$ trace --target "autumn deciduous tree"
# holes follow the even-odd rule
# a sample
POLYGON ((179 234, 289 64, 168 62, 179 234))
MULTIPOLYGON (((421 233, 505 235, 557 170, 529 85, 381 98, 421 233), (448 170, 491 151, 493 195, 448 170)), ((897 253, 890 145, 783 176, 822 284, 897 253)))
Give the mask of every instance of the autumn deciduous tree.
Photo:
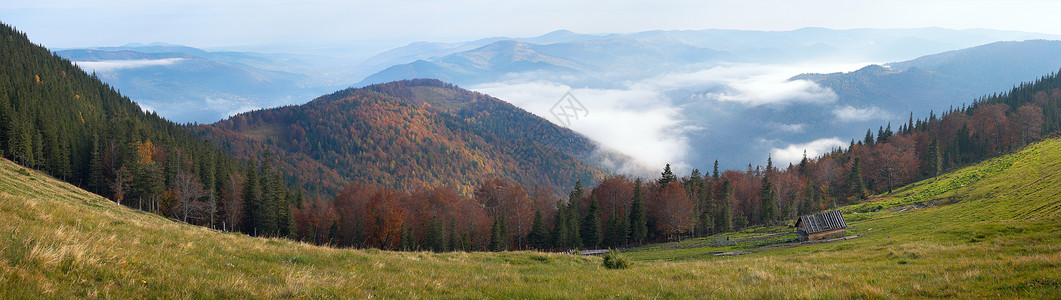
POLYGON ((120 205, 124 199, 126 193, 130 187, 130 183, 132 180, 131 176, 126 168, 123 166, 114 171, 114 177, 110 185, 111 188, 114 193, 114 200, 120 205))
POLYGON ((204 213, 204 206, 199 200, 207 195, 202 185, 194 175, 187 173, 180 173, 176 178, 174 191, 182 216, 183 222, 188 222, 188 215, 194 213, 204 213))
POLYGON ((685 191, 680 184, 672 182, 663 188, 659 196, 659 204, 658 209, 655 213, 655 219, 658 220, 657 226, 664 235, 676 237, 690 229, 695 223, 694 213, 695 205, 693 201, 687 197, 685 191))
POLYGON ((1019 130, 1019 132, 1022 142, 1037 140, 1041 134, 1043 122, 1043 111, 1041 107, 1029 104, 1019 107, 1015 115, 1016 126, 1019 130))

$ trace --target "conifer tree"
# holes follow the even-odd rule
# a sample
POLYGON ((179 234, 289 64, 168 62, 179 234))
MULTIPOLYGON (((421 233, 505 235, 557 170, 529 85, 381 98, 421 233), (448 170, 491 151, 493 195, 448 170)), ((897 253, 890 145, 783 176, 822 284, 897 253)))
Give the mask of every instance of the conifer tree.
POLYGON ((401 234, 400 244, 401 250, 406 251, 412 251, 417 249, 418 247, 412 226, 404 223, 401 226, 402 236, 401 234))
POLYGON ((720 176, 718 164, 718 160, 716 159, 714 162, 713 172, 712 174, 713 180, 718 180, 720 176))
POLYGON ((852 197, 857 197, 860 199, 865 199, 865 187, 862 175, 861 174, 861 158, 855 156, 852 167, 845 182, 845 186, 847 190, 847 196, 852 197))
POLYGON ((934 138, 926 150, 925 169, 925 174, 929 177, 935 178, 942 173, 942 158, 939 141, 934 138))
POLYGON ((555 217, 554 215, 553 229, 550 235, 551 246, 555 248, 561 248, 568 247, 567 243, 570 239, 568 236, 567 215, 568 217, 567 207, 562 201, 557 204, 557 211, 555 217))
POLYGON ((253 164, 247 168, 245 175, 242 194, 243 204, 243 214, 242 223, 240 227, 244 233, 254 235, 260 234, 258 228, 261 210, 262 210, 261 193, 259 187, 260 182, 258 176, 258 170, 253 164))
POLYGON ((601 219, 601 213, 596 198, 591 198, 590 206, 582 222, 582 244, 588 247, 598 247, 602 241, 603 237, 601 230, 602 226, 601 219))
POLYGON ((448 249, 450 251, 455 251, 462 250, 460 235, 457 231, 456 226, 456 221, 455 217, 450 219, 448 233, 449 233, 448 242, 449 242, 448 249))
POLYGON ((635 179, 633 201, 629 217, 630 229, 630 240, 639 244, 643 243, 647 235, 647 215, 641 189, 642 183, 641 178, 635 179))
POLYGON ((491 238, 489 246, 491 252, 492 251, 497 252, 506 250, 508 245, 507 230, 504 217, 500 215, 495 217, 494 222, 491 228, 491 238))
POLYGON ((672 173, 671 169, 670 164, 666 164, 665 169, 661 172, 661 176, 658 180, 658 183, 661 188, 665 187, 671 183, 677 181, 676 176, 672 173))
POLYGON ((548 242, 548 233, 546 229, 541 211, 537 210, 534 217, 531 230, 528 234, 527 240, 529 241, 530 245, 533 249, 546 249, 548 242))
POLYGON ((774 190, 771 182, 767 176, 763 176, 761 183, 760 197, 761 199, 761 214, 762 222, 767 225, 771 225, 777 220, 777 207, 775 203, 776 194, 774 190))
POLYGON ((446 236, 444 224, 435 216, 433 216, 428 224, 425 234, 424 243, 429 250, 436 252, 442 252, 446 250, 446 236))
POLYGON ((725 180, 722 184, 718 197, 722 204, 721 205, 718 210, 718 215, 716 219, 716 229, 720 232, 728 232, 734 230, 733 209, 730 200, 732 193, 732 185, 729 180, 725 180))

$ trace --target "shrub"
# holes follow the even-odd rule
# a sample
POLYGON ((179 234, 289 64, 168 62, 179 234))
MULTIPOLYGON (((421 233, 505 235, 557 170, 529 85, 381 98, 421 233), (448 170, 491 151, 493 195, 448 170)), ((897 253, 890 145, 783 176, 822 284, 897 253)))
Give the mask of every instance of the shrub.
POLYGON ((628 268, 630 264, 625 257, 621 256, 613 250, 612 250, 604 255, 603 260, 603 266, 608 269, 624 269, 628 268))

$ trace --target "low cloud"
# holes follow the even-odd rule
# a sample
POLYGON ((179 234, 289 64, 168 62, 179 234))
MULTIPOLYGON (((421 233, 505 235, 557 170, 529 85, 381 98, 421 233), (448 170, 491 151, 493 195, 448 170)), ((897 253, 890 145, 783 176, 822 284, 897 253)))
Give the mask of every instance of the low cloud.
POLYGON ((131 60, 117 60, 95 61, 83 61, 75 62, 78 66, 87 72, 105 72, 123 69, 139 68, 143 67, 172 65, 185 59, 186 58, 167 58, 163 59, 153 59, 131 60))
POLYGON ((812 72, 834 72, 838 70, 854 69, 865 64, 832 64, 828 65, 812 64, 773 65, 769 64, 725 64, 706 68, 691 72, 666 74, 631 84, 632 87, 649 89, 666 90, 686 89, 695 91, 695 97, 699 100, 730 102, 739 103, 751 107, 765 105, 783 105, 793 103, 826 104, 835 102, 837 98, 835 92, 831 89, 806 80, 789 80, 795 75, 812 72))
POLYGON ((599 143, 602 148, 617 151, 631 157, 637 161, 613 161, 612 169, 624 173, 647 175, 658 170, 668 163, 674 168, 681 170, 689 167, 685 160, 689 149, 688 139, 684 133, 696 129, 685 125, 677 108, 670 105, 666 97, 657 91, 646 90, 592 89, 574 89, 565 85, 549 82, 525 82, 521 83, 494 83, 474 86, 470 89, 486 93, 509 102, 556 124, 561 124, 549 110, 569 91, 590 112, 585 117, 570 120, 570 128, 599 143))
POLYGON ((839 107, 833 110, 832 112, 837 119, 842 122, 857 122, 873 120, 887 120, 891 118, 890 114, 884 110, 877 107, 861 108, 857 108, 847 105, 848 106, 839 107))
POLYGON ((800 144, 791 144, 784 148, 774 148, 769 152, 776 166, 785 167, 790 163, 797 163, 801 161, 805 152, 808 158, 814 158, 834 149, 848 146, 848 143, 844 142, 836 137, 815 140, 808 143, 800 144))
MULTIPOLYGON (((469 88, 504 100, 557 124, 563 124, 550 113, 549 109, 569 91, 589 110, 589 115, 571 122, 570 128, 599 143, 602 148, 618 151, 633 158, 635 162, 615 161, 609 168, 617 172, 649 176, 656 176, 663 165, 670 163, 676 173, 688 172, 692 167, 694 155, 704 156, 691 147, 691 133, 712 127, 711 118, 690 120, 684 118, 702 118, 707 111, 682 111, 683 107, 691 109, 687 104, 696 103, 697 109, 711 110, 714 116, 737 114, 742 110, 764 105, 782 106, 796 104, 820 105, 836 102, 837 96, 832 90, 804 80, 789 81, 790 77, 803 73, 854 70, 866 64, 803 64, 781 65, 755 64, 725 64, 699 67, 687 72, 675 72, 639 79, 620 74, 592 74, 602 78, 631 78, 584 88, 571 88, 579 78, 549 77, 547 73, 535 72, 508 74, 499 82, 474 85, 469 88)), ((806 124, 775 124, 779 130, 786 133, 801 133, 807 130, 806 124)), ((747 120, 747 122, 760 122, 769 120, 747 120)), ((758 152, 773 148, 769 145, 758 152)), ((750 143, 756 137, 748 137, 750 143)), ((797 156, 802 158, 802 149, 797 156)))

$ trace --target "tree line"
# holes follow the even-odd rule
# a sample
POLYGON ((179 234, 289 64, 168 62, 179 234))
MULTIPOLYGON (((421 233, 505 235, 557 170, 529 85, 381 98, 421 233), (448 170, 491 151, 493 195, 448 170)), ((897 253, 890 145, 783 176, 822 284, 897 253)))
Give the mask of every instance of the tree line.
POLYGON ((1054 73, 1031 83, 1021 84, 1009 92, 982 97, 971 105, 915 120, 912 114, 908 122, 893 130, 891 124, 867 132, 866 137, 812 159, 805 156, 799 163, 778 168, 768 158, 766 167, 749 165, 747 169, 719 171, 717 160, 709 174, 695 169, 680 178, 667 165, 658 177, 650 180, 611 175, 589 190, 578 181, 563 200, 537 188, 528 192, 521 185, 500 179, 484 180, 469 197, 447 187, 436 187, 410 193, 373 184, 350 183, 334 200, 314 199, 306 210, 298 211, 299 234, 312 242, 347 247, 442 251, 469 250, 560 249, 618 247, 733 231, 752 226, 781 224, 796 217, 863 201, 871 194, 889 192, 895 187, 938 176, 948 170, 1003 154, 1058 132, 1061 125, 1061 80, 1054 73))

